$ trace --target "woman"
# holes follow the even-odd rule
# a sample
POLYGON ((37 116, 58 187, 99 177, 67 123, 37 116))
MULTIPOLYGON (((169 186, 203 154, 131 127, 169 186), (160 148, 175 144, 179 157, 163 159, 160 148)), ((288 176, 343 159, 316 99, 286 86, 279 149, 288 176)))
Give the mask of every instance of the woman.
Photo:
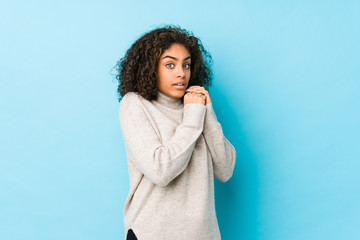
POLYGON ((120 106, 120 122, 126 150, 130 182, 130 191, 125 203, 124 212, 125 232, 127 239, 156 240, 182 240, 221 239, 215 211, 214 192, 214 177, 225 183, 232 176, 236 157, 236 151, 229 141, 224 137, 221 125, 217 120, 208 91, 203 87, 211 84, 212 72, 210 68, 211 57, 201 44, 200 40, 185 30, 172 25, 152 30, 139 38, 130 48, 118 63, 118 87, 120 106))

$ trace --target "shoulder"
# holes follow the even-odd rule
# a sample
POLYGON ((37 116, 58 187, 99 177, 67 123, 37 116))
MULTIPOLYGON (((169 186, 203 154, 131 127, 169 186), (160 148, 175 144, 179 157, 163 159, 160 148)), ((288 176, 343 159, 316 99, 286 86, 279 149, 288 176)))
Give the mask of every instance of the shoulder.
POLYGON ((127 92, 123 97, 120 102, 120 111, 123 111, 130 112, 134 113, 138 111, 148 111, 145 109, 151 108, 151 102, 141 96, 139 93, 135 92, 127 92))
POLYGON ((140 100, 138 99, 141 97, 138 93, 134 92, 127 92, 122 98, 121 103, 124 102, 140 100))
POLYGON ((139 117, 139 116, 143 115, 143 111, 139 98, 138 94, 134 92, 127 92, 122 98, 120 102, 119 110, 120 120, 122 122, 126 122, 129 124, 139 117))
POLYGON ((132 107, 139 106, 141 96, 138 93, 134 92, 127 92, 122 98, 120 102, 120 108, 132 107))

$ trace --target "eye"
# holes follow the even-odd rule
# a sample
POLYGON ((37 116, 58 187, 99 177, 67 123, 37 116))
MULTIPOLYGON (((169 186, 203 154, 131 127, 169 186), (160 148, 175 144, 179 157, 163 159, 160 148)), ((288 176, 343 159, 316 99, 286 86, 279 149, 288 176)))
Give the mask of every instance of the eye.
POLYGON ((186 69, 189 69, 190 68, 190 64, 186 64, 184 65, 186 69))
POLYGON ((170 64, 166 64, 166 66, 169 68, 171 68, 175 65, 172 63, 168 63, 170 64), (170 65, 172 66, 169 66, 170 65))

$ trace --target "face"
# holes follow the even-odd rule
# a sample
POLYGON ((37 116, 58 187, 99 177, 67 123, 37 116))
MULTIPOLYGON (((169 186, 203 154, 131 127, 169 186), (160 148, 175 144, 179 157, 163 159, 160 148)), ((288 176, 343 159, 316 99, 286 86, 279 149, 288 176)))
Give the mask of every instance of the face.
POLYGON ((182 45, 177 43, 173 43, 170 48, 165 51, 160 57, 158 65, 158 87, 159 91, 169 96, 176 98, 180 98, 184 96, 186 88, 187 88, 191 73, 190 67, 191 61, 191 57, 189 51, 182 45), (183 84, 180 86, 175 84, 183 84))

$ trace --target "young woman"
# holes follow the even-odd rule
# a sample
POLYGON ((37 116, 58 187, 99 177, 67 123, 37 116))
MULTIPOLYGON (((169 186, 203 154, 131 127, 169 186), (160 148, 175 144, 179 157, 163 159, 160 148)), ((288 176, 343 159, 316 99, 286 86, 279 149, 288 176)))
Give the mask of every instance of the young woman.
POLYGON ((225 183, 232 176, 236 157, 236 152, 233 146, 224 136, 221 125, 217 120, 209 93, 204 86, 208 86, 212 81, 211 56, 204 48, 199 39, 180 27, 166 26, 151 31, 141 36, 118 62, 118 87, 120 106, 120 122, 126 150, 130 182, 130 191, 125 203, 124 212, 125 235, 127 239, 155 240, 217 240, 221 238, 215 211, 214 190, 214 177, 225 183))

